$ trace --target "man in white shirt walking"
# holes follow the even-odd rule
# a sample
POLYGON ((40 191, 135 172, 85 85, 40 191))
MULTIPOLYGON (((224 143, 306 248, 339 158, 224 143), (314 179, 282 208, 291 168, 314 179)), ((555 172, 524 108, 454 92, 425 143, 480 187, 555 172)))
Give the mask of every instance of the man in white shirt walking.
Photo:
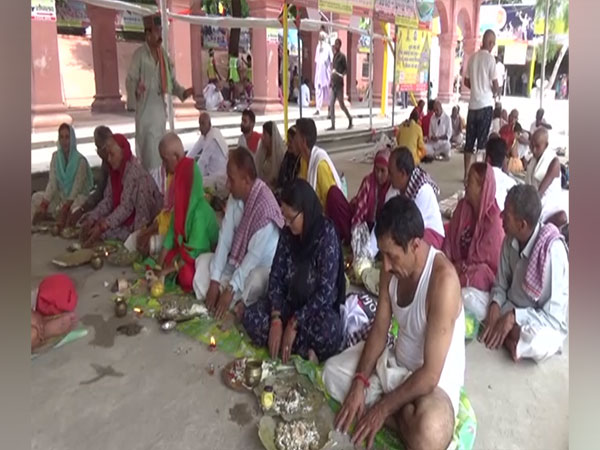
POLYGON ((452 123, 450 117, 444 112, 440 101, 436 100, 434 103, 434 115, 430 122, 428 141, 426 144, 426 152, 427 156, 435 157, 439 157, 445 160, 449 160, 451 149, 450 139, 452 135, 452 123))
POLYGON ((465 86, 470 89, 470 98, 467 119, 466 144, 464 150, 464 179, 466 184, 467 175, 472 161, 476 143, 478 151, 482 151, 485 147, 491 125, 495 94, 499 93, 499 88, 496 70, 496 62, 491 52, 495 45, 496 35, 492 30, 488 30, 483 34, 482 47, 468 60, 467 72, 465 78, 465 86))
POLYGON ((500 56, 496 56, 496 76, 498 81, 499 87, 498 97, 499 97, 505 93, 505 87, 506 71, 505 66, 500 58, 500 56))

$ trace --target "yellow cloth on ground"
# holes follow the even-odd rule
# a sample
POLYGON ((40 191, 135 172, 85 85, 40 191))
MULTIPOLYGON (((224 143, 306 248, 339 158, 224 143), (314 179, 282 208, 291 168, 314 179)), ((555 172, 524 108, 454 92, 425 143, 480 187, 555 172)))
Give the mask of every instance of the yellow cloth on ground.
POLYGON ((412 120, 411 119, 408 127, 405 123, 401 124, 398 128, 396 139, 398 147, 407 147, 412 153, 416 166, 420 163, 421 159, 425 154, 425 146, 423 136, 423 132, 421 126, 412 120))
MULTIPOLYGON (((327 195, 331 187, 336 186, 335 179, 327 162, 328 161, 322 160, 317 167, 317 179, 316 194, 324 210, 325 210, 327 195)), ((301 158, 299 175, 301 179, 307 180, 308 174, 308 162, 301 158)))

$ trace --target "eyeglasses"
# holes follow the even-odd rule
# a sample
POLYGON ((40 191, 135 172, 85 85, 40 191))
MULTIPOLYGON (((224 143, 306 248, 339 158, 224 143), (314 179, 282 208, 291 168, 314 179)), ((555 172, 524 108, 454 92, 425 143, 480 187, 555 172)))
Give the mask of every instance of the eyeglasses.
POLYGON ((302 212, 298 212, 291 220, 284 217, 284 222, 287 226, 291 226, 297 218, 301 213, 302 212))

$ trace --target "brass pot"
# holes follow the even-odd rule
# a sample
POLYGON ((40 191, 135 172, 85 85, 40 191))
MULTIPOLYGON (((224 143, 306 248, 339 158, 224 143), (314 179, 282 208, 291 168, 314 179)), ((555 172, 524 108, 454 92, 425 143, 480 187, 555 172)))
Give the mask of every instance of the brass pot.
POLYGON ((101 257, 97 256, 96 256, 92 258, 90 262, 91 266, 96 270, 98 270, 102 268, 103 266, 103 260, 101 257))
POLYGON ((248 360, 246 363, 245 371, 244 375, 245 379, 245 384, 250 387, 254 387, 260 383, 262 374, 262 361, 258 360, 248 360))
POLYGON ((118 317, 124 317, 127 313, 127 309, 128 311, 127 303, 122 299, 120 299, 115 302, 115 315, 118 317))

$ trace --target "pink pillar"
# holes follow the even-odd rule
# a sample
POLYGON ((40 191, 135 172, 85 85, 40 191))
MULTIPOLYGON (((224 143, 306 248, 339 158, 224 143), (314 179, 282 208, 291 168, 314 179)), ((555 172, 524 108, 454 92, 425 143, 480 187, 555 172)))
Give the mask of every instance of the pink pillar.
POLYGON ((117 47, 115 29, 115 23, 116 11, 87 4, 87 14, 91 22, 92 30, 92 46, 95 84, 96 92, 91 108, 93 112, 118 112, 124 110, 124 103, 121 99, 119 88, 117 47))
MULTIPOLYGON (((461 74, 463 78, 466 76, 468 64, 470 57, 476 52, 478 48, 479 40, 476 36, 475 38, 469 37, 471 38, 465 38, 464 40, 463 73, 461 74)), ((468 101, 470 96, 470 91, 463 83, 461 87, 460 98, 463 101, 468 101)))
MULTIPOLYGON (((264 28, 257 28, 252 30, 253 76, 255 81, 254 88, 254 97, 252 109, 259 114, 282 111, 282 106, 279 99, 278 90, 278 77, 279 73, 278 60, 278 42, 274 39, 267 41, 267 30, 264 28)), ((251 0, 249 3, 251 17, 268 18, 277 18, 281 9, 282 3, 276 0, 251 0)))
POLYGON ((450 102, 453 97, 454 73, 455 51, 457 39, 457 35, 454 33, 444 33, 439 36, 440 51, 439 80, 438 99, 443 102, 450 102))
MULTIPOLYGON (((192 62, 190 24, 178 20, 174 20, 169 23, 169 52, 172 63, 173 62, 176 78, 179 83, 186 88, 192 86, 192 62)), ((173 97, 174 112, 176 117, 182 117, 197 116, 198 112, 194 107, 194 103, 190 98, 183 104, 177 97, 173 97)), ((168 7, 170 11, 177 13, 190 8, 190 0, 168 0, 168 7)))
POLYGON ((318 42, 318 33, 316 32, 301 31, 300 33, 302 41, 303 50, 302 69, 302 76, 306 78, 312 86, 314 82, 315 66, 315 53, 318 42))
MULTIPOLYGON (((194 91, 195 108, 202 110, 205 108, 205 100, 203 96, 203 89, 207 82, 207 73, 204 64, 202 41, 202 27, 199 25, 190 25, 190 48, 192 65, 191 70, 192 84, 194 91)), ((191 9, 191 14, 198 15, 204 15, 202 8, 202 0, 192 0, 191 9)))
POLYGON ((56 22, 31 21, 31 56, 32 64, 31 80, 32 128, 59 126, 62 122, 72 123, 72 118, 66 113, 67 109, 63 97, 59 60, 56 22))
MULTIPOLYGON (((382 82, 384 53, 386 50, 386 43, 380 39, 374 39, 373 48, 374 54, 369 57, 373 57, 373 79, 371 80, 373 91, 373 104, 374 110, 377 109, 381 101, 382 93, 382 82)), ((384 35, 384 30, 381 26, 381 22, 375 20, 374 29, 374 34, 384 35)))
POLYGON ((352 33, 348 33, 347 52, 348 71, 347 80, 347 85, 346 94, 351 102, 354 101, 358 101, 358 93, 356 83, 357 78, 358 58, 357 59, 360 34, 352 33))

